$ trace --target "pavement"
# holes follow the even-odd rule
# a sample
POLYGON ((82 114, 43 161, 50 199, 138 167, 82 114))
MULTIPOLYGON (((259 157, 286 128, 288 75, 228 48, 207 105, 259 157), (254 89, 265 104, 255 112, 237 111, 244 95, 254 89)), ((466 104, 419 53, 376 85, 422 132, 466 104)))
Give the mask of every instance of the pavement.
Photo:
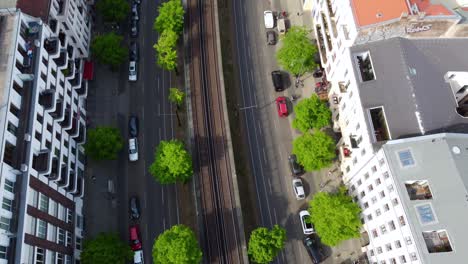
MULTIPOLYGON (((178 201, 178 190, 175 185, 162 186, 155 181, 148 171, 148 167, 154 160, 154 149, 160 141, 175 138, 177 123, 173 106, 167 101, 168 89, 176 85, 174 75, 156 66, 153 45, 157 40, 157 35, 152 28, 153 22, 157 14, 157 7, 162 1, 142 1, 140 8, 139 34, 136 40, 139 44, 140 58, 137 65, 138 75, 138 81, 134 83, 128 82, 128 62, 124 63, 117 72, 111 72, 107 66, 95 65, 95 80, 90 82, 87 103, 87 113, 92 127, 99 125, 109 125, 118 127, 125 141, 124 147, 116 161, 93 162, 89 160, 86 168, 85 197, 85 238, 89 238, 101 232, 118 232, 124 241, 128 241, 128 228, 130 224, 139 224, 141 232, 145 262, 152 263, 151 251, 154 240, 160 233, 174 225, 181 222, 178 201), (127 122, 130 114, 136 115, 139 119, 139 160, 132 163, 128 161, 128 141, 127 122), (129 197, 134 195, 139 198, 141 210, 141 218, 137 221, 131 222, 128 215, 128 205, 129 197)), ((127 45, 130 43, 128 21, 119 26, 127 45)), ((104 32, 104 27, 97 16, 94 32, 104 32)))
MULTIPOLYGON (((287 159, 292 150, 292 139, 300 134, 291 127, 294 112, 287 118, 278 118, 274 101, 276 97, 282 95, 290 97, 294 94, 305 98, 314 93, 315 85, 315 79, 307 75, 303 77, 304 87, 294 88, 294 77, 290 78, 290 87, 283 92, 279 93, 274 92, 270 71, 279 69, 276 63, 275 54, 280 45, 270 46, 266 44, 266 32, 264 27, 263 10, 270 10, 279 12, 287 11, 290 25, 304 25, 311 29, 310 12, 302 12, 302 0, 266 0, 258 1, 238 0, 233 3, 234 33, 233 44, 239 76, 236 85, 240 90, 240 99, 239 106, 241 118, 246 128, 245 134, 250 164, 250 169, 254 179, 254 189, 259 218, 259 225, 270 227, 277 223, 287 229, 287 240, 285 248, 279 255, 274 263, 312 263, 302 243, 303 235, 299 219, 298 212, 308 207, 307 201, 311 199, 313 194, 321 190, 320 185, 324 185, 322 190, 326 191, 335 189, 340 184, 339 171, 334 171, 330 176, 327 169, 317 172, 306 174, 302 177, 308 197, 304 200, 298 202, 294 197, 291 183, 292 178, 287 159)), ((339 247, 327 249, 330 256, 323 263, 340 263, 354 260, 360 252, 360 242, 356 239, 343 242, 339 247)), ((289 102, 292 111, 292 104, 296 102, 289 102)))

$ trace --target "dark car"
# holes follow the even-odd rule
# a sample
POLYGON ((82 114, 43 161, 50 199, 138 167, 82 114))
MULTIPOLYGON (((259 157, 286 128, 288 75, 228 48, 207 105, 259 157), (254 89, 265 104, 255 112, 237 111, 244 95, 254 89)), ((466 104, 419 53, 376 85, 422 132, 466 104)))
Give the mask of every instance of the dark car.
POLYGON ((267 40, 267 44, 270 45, 275 45, 277 43, 276 34, 274 31, 267 31, 266 34, 267 40))
POLYGON ((291 171, 292 172, 294 176, 299 176, 303 174, 304 172, 304 168, 297 162, 297 158, 295 154, 293 154, 289 156, 288 159, 291 171))
POLYGON ((281 71, 276 70, 271 72, 272 80, 275 91, 279 92, 284 90, 284 83, 283 76, 281 71))
POLYGON ((137 37, 138 35, 138 31, 139 31, 138 27, 138 23, 137 21, 132 19, 131 22, 131 37, 137 37))
POLYGON ((130 203, 129 207, 130 211, 130 218, 134 220, 139 219, 140 217, 140 208, 138 198, 134 196, 130 198, 130 203))
POLYGON ((138 137, 138 132, 139 124, 138 119, 137 117, 132 115, 132 116, 129 117, 128 130, 129 128, 129 135, 131 138, 135 138, 138 137))
POLYGON ((129 60, 132 61, 138 61, 139 59, 139 52, 138 43, 137 43, 133 41, 130 45, 129 56, 129 60))
POLYGON ((308 252, 311 257, 312 263, 317 264, 324 260, 325 256, 321 247, 317 236, 315 235, 310 235, 312 236, 304 237, 303 242, 308 252))

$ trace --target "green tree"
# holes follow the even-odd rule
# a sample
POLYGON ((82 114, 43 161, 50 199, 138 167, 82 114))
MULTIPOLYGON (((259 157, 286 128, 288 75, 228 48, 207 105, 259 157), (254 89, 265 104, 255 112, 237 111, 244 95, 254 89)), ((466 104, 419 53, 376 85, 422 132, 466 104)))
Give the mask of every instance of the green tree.
POLYGON ((313 134, 308 132, 296 138, 293 142, 293 153, 296 154, 299 163, 304 166, 305 171, 315 171, 330 166, 332 160, 336 157, 335 150, 335 144, 333 139, 329 136, 323 132, 319 131, 315 131, 313 134))
POLYGON ((101 233, 94 238, 90 240, 85 241, 83 249, 80 256, 82 264, 92 264, 96 263, 105 264, 124 264, 130 261, 133 257, 133 253, 129 245, 120 240, 117 234, 109 233, 101 233))
POLYGON ((318 96, 314 94, 309 98, 299 101, 294 108, 295 118, 292 123, 293 127, 299 130, 304 133, 308 131, 313 128, 319 129, 329 124, 331 117, 331 112, 324 102, 321 101, 318 96))
POLYGON ((123 145, 123 140, 121 135, 118 129, 113 127, 107 127, 103 126, 88 130, 87 136, 87 140, 85 146, 86 155, 88 155, 91 159, 99 161, 102 160, 112 160, 117 159, 118 152, 122 149, 123 145))
POLYGON ((153 262, 156 264, 196 264, 201 262, 202 256, 202 252, 194 233, 189 227, 182 225, 175 225, 158 236, 154 243, 152 251, 153 262))
POLYGON ((309 203, 309 211, 311 215, 311 221, 314 225, 316 232, 320 236, 323 243, 330 246, 335 246, 345 240, 359 237, 362 224, 359 217, 361 210, 357 204, 353 202, 352 198, 346 194, 346 188, 342 187, 337 194, 331 194, 323 192, 317 193, 309 203))
POLYGON ((272 262, 279 252, 284 246, 286 238, 286 230, 278 225, 276 225, 270 230, 264 227, 260 227, 252 231, 249 241, 248 248, 248 254, 251 260, 256 263, 267 263, 272 262))
POLYGON ((93 55, 100 63, 104 64, 109 65, 114 68, 120 65, 126 61, 128 54, 128 50, 122 44, 123 37, 114 33, 115 32, 111 32, 106 34, 96 36, 93 40, 91 46, 91 50, 93 55))
POLYGON ((176 105, 179 108, 182 104, 185 98, 185 93, 180 90, 177 88, 170 88, 169 91, 169 101, 170 101, 176 105))
POLYGON ((157 43, 153 47, 155 48, 157 55, 157 64, 164 69, 171 71, 176 70, 177 66, 177 53, 176 46, 178 38, 177 34, 173 31, 169 30, 165 30, 160 36, 157 43))
POLYGON ((96 7, 99 13, 101 13, 105 21, 109 22, 113 22, 117 23, 123 21, 129 13, 130 7, 127 1, 125 0, 100 0, 96 2, 96 7))
POLYGON ((161 141, 155 152, 155 161, 150 165, 149 170, 152 175, 162 184, 166 184, 180 182, 186 182, 193 176, 192 160, 190 154, 186 151, 182 142, 177 140, 171 140, 169 141, 161 141))
POLYGON ((169 0, 161 5, 158 9, 159 13, 154 23, 153 28, 160 33, 162 33, 168 30, 173 31, 176 35, 180 35, 183 29, 184 17, 185 12, 182 4, 181 0, 169 0))
POLYGON ((305 72, 309 72, 315 69, 317 65, 314 59, 314 55, 317 51, 317 48, 311 41, 308 37, 309 33, 307 29, 303 27, 293 26, 288 31, 282 39, 283 43, 277 54, 277 58, 278 64, 288 71, 297 76, 303 75, 305 72))

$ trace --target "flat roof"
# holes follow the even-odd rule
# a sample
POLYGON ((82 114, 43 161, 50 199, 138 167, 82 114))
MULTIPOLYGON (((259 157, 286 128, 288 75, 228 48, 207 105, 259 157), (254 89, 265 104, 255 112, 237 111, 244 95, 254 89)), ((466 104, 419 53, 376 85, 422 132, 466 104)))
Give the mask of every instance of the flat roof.
POLYGON ((399 18, 403 12, 410 13, 406 0, 352 0, 352 4, 355 16, 355 20, 360 27, 379 23, 399 18))
MULTIPOLYGON (((18 18, 18 13, 9 14, 7 13, 2 14, 4 15, 0 15, 0 80, 0 106, 5 105, 8 101, 10 84, 11 80, 11 73, 14 65, 13 60, 15 53, 15 45, 17 32, 18 30, 16 22, 18 18)), ((0 120, 4 118, 4 116, 0 116, 0 120)))
POLYGON ((50 6, 51 0, 17 0, 17 8, 19 8, 22 12, 27 14, 31 16, 41 18, 44 22, 48 22, 48 18, 50 9, 50 6))
POLYGON ((444 5, 440 4, 434 4, 430 1, 426 0, 409 0, 410 4, 412 5, 416 4, 420 12, 425 12, 427 16, 447 15, 453 15, 453 12, 445 7, 444 5))

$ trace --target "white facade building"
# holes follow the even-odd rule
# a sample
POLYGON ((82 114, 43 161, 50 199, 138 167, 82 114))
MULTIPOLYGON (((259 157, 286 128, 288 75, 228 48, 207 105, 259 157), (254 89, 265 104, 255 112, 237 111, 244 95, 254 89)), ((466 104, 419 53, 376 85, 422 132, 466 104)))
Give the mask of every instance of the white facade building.
POLYGON ((60 0, 24 0, 0 2, 0 198, 2 205, 0 212, 0 263, 71 263, 79 259, 83 226, 82 217, 84 186, 84 145, 86 132, 86 113, 84 108, 87 92, 87 81, 82 78, 86 58, 88 54, 90 35, 90 22, 88 18, 88 7, 85 0, 70 1, 60 0))
POLYGON ((363 209, 362 218, 364 229, 368 232, 370 243, 365 249, 371 263, 465 263, 468 256, 466 249, 468 210, 466 198, 468 194, 468 162, 468 134, 448 134, 444 133, 412 138, 388 141, 349 182, 350 193, 363 209))

